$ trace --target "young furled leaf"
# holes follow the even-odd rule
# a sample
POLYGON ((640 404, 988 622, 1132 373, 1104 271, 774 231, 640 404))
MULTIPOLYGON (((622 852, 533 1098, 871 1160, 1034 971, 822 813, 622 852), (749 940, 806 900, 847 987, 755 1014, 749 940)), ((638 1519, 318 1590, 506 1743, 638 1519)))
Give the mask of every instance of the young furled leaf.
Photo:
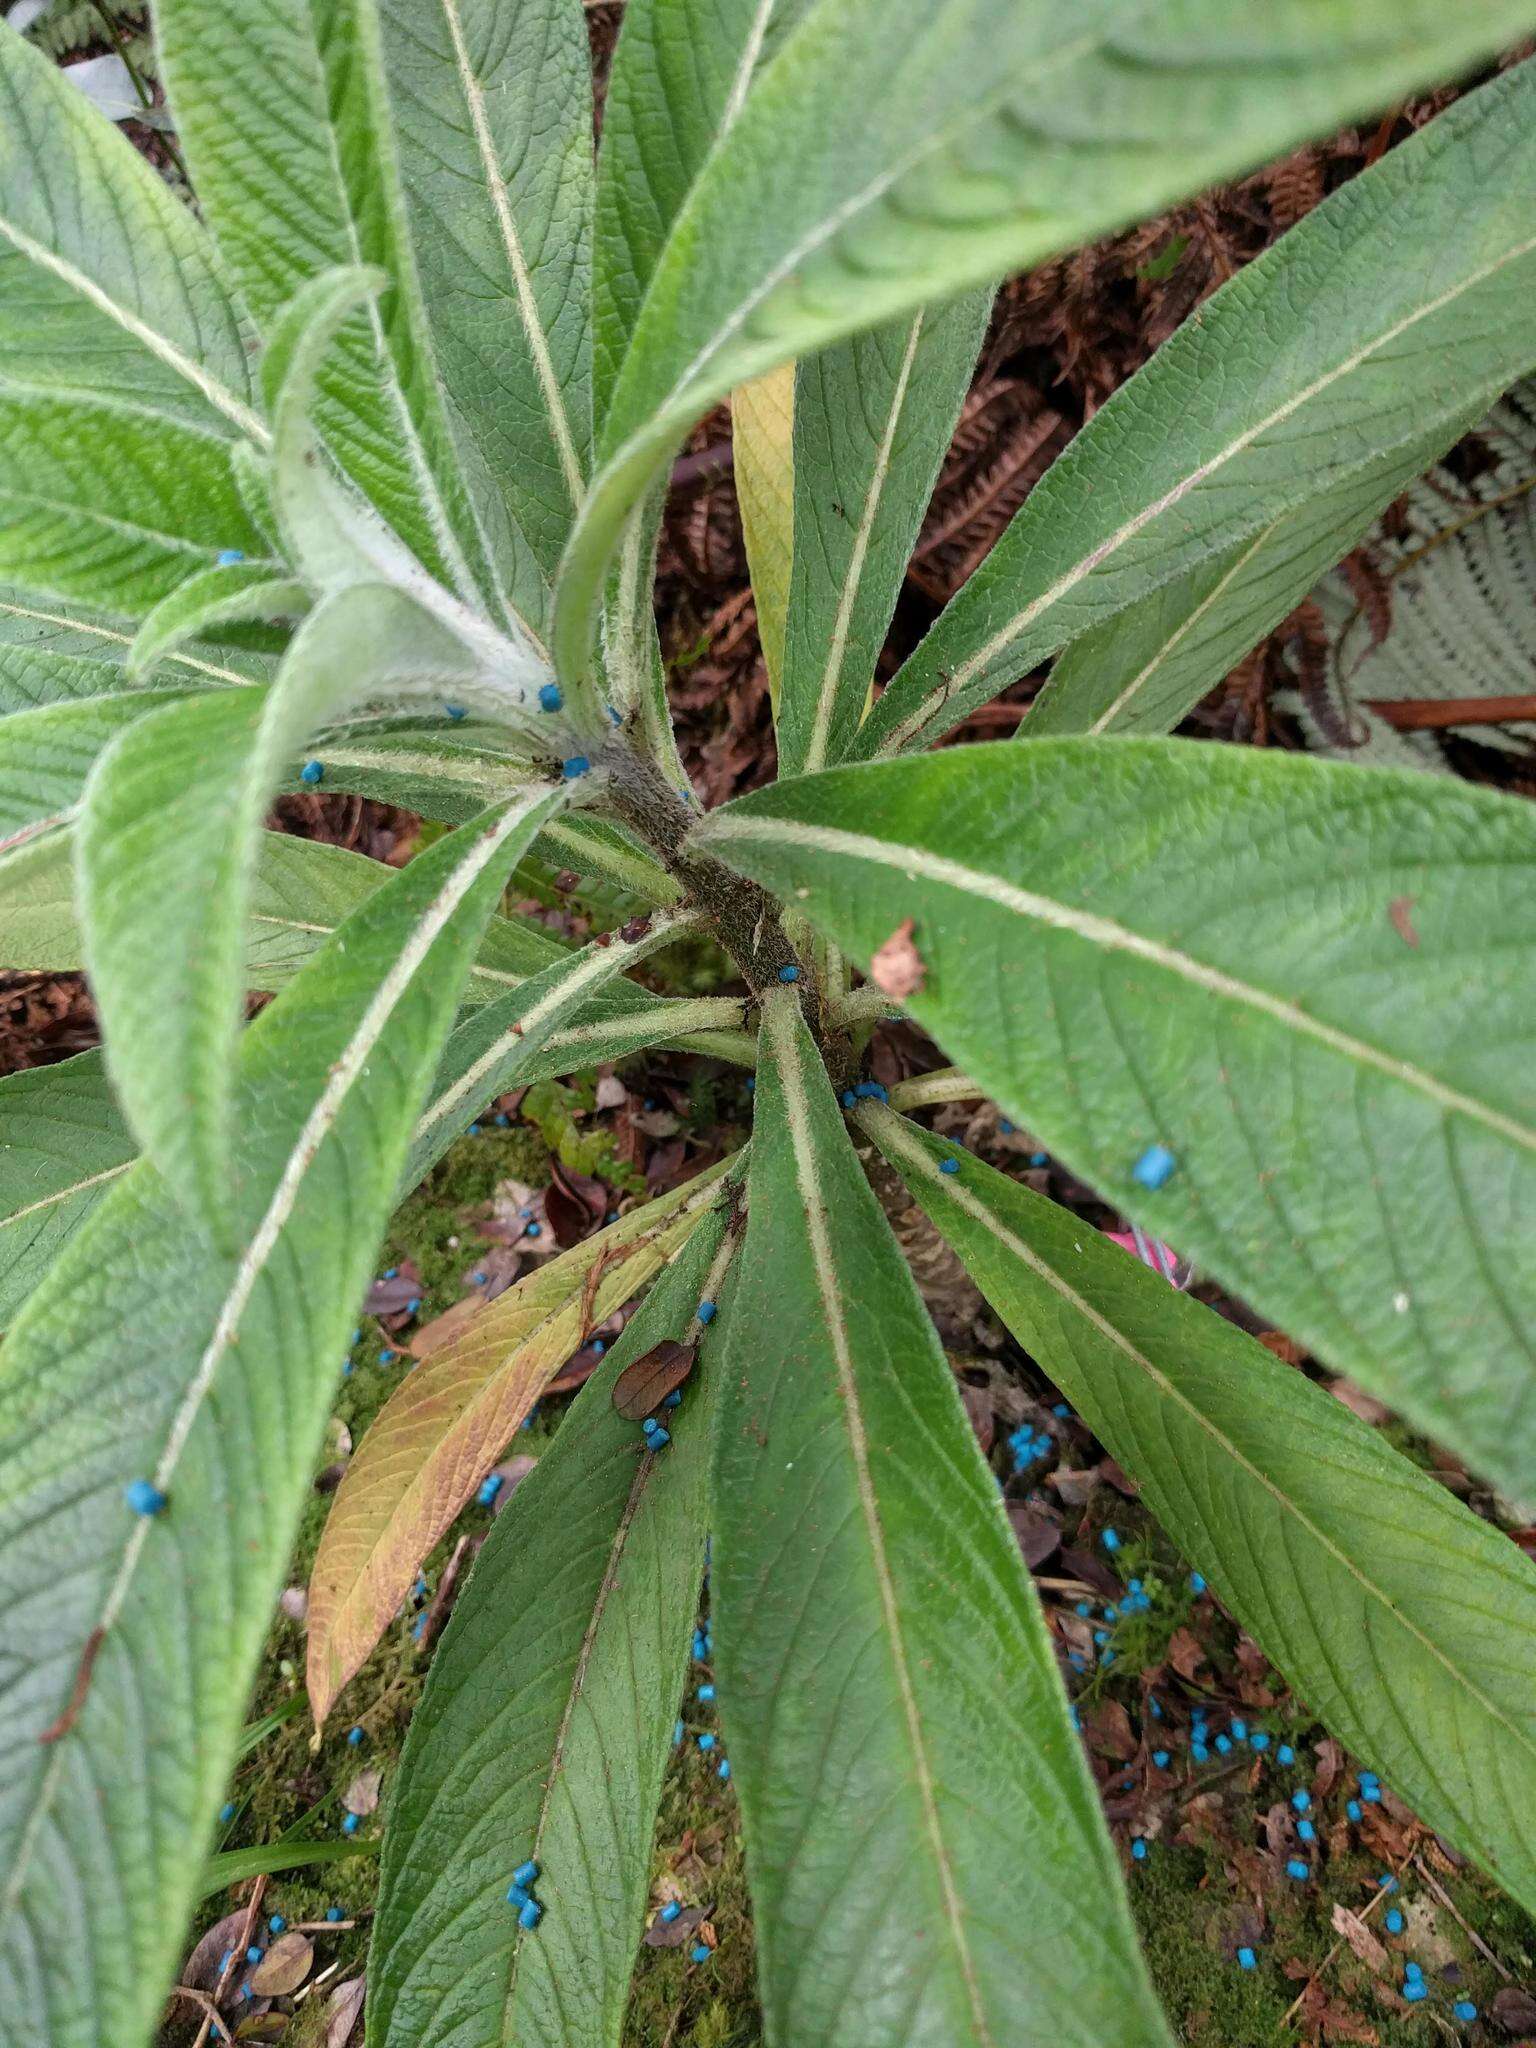
POLYGON ((1168 2039, 1139 1959, 1116 1867, 1031 1585, 917 1289, 851 1147, 828 1079, 792 994, 766 997, 746 1236, 723 1361, 711 1521, 717 1546, 712 1582, 721 1704, 743 1819, 769 2041, 841 2048, 1050 2040, 1096 2048, 1167 2048, 1168 2039))
POLYGON ((1426 1823, 1480 1862, 1515 1899, 1536 1903, 1536 1850, 1526 1821, 1536 1799, 1536 1564, 1330 1395, 1070 1214, 876 1104, 865 1104, 857 1117, 960 1255, 1007 1326, 1141 1487, 1143 1499, 1307 1703, 1426 1823))
POLYGON ((0 1710, 0 2007, 18 2037, 82 2048, 142 2048, 157 2013, 244 1716, 251 1678, 319 1448, 338 1365, 396 1184, 409 1132, 481 926, 549 796, 529 796, 430 848, 360 910, 249 1030, 240 1048, 237 1193, 240 1252, 225 1256, 147 1164, 132 1168, 73 1237, 10 1331, 0 1389, 0 1586, 15 1627, 0 1710), (135 1844, 135 1880, 123 1884, 107 1840, 135 1844), (125 1502, 125 1488, 148 1505, 168 1503, 147 1517, 125 1502))
POLYGON ((1536 854, 1536 815, 1527 804, 1458 782, 1191 743, 1124 739, 992 744, 828 772, 750 795, 710 818, 699 838, 795 904, 797 912, 862 964, 907 916, 928 972, 909 1009, 980 1086, 1103 1195, 1521 1498, 1536 1488, 1536 1381, 1527 1334, 1536 1321, 1536 1276, 1521 1249, 1536 1223, 1536 1140, 1520 1049, 1531 1041, 1536 905, 1525 882, 1536 854), (1407 944, 1392 911, 1407 898, 1419 944, 1407 944), (1468 986, 1477 988, 1476 1031, 1461 1023, 1468 986))

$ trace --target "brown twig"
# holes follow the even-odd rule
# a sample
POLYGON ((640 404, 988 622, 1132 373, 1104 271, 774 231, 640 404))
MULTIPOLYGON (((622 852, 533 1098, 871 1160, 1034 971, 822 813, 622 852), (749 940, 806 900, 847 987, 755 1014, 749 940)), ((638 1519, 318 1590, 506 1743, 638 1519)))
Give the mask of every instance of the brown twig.
MULTIPOLYGON (((241 1932, 231 1949, 228 1961, 220 1972, 211 2003, 215 2011, 228 1988, 236 1969, 238 1960, 250 1946, 250 1939, 268 1882, 267 1874, 258 1874, 254 1881, 241 1932)), ((194 2043, 194 2048, 205 2048, 211 2022, 205 2015, 194 2043)), ((220 2018, 218 2022, 228 2036, 230 2031, 220 2018)))
POLYGON ((92 1630, 83 1649, 69 1700, 53 1724, 39 1735, 38 1741, 43 1744, 51 1744, 69 1733, 76 1721, 87 1697, 94 1664, 105 1635, 104 1629, 98 1626, 92 1630))
POLYGON ((1398 731, 1442 730, 1464 725, 1486 725, 1536 721, 1536 694, 1462 699, 1386 700, 1363 699, 1368 708, 1398 731))
MULTIPOLYGON (((1278 2023, 1281 2030, 1287 2027, 1301 2007, 1312 1988, 1329 1968, 1345 1944, 1342 1938, 1334 1943, 1323 1960, 1307 1979, 1301 1991, 1278 2023)), ((1382 1886, 1358 1916, 1362 1924, 1396 1888, 1395 1882, 1392 1887, 1382 1886)))
POLYGON ((1447 1892, 1425 1865, 1419 1852, 1415 1851, 1412 1860, 1413 1866, 1423 1881, 1467 1935, 1473 1944, 1506 1983, 1513 1982, 1511 1973, 1460 1913, 1447 1892))

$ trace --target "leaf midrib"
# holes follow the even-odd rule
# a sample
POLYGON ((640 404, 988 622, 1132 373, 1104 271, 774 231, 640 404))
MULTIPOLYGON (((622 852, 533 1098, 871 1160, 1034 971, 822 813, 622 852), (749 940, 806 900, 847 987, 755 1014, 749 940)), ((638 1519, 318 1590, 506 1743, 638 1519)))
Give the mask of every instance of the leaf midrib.
MULTIPOLYGON (((1536 1761, 1536 1735, 1508 1717, 1387 1594, 1327 1534, 1148 1358, 1130 1339, 1072 1287, 1061 1273, 997 1218, 957 1177, 941 1178, 937 1165, 897 1113, 877 1103, 866 1103, 854 1115, 884 1149, 894 1150, 932 1182, 943 1197, 960 1207, 1118 1349, 1238 1467, 1253 1479, 1356 1584, 1388 1613, 1452 1679, 1536 1761)), ((1208 1567, 1220 1577, 1220 1559, 1212 1559, 1208 1567)))
POLYGON ((942 1907, 979 2042, 995 2048, 939 1812, 933 1772, 928 1755, 870 1463, 869 1443, 826 1217, 810 1116, 810 1105, 796 1039, 798 1004, 793 994, 771 994, 763 1003, 763 1031, 769 1040, 780 1079, 815 1278, 833 1354, 860 1510, 880 1601, 882 1624, 900 1699, 917 1791, 941 1892, 942 1907))
POLYGON ((1415 1090, 1446 1113, 1457 1112, 1523 1148, 1536 1152, 1536 1129, 1446 1084, 1421 1067, 1308 1014, 1298 1006, 1101 915, 1031 891, 924 849, 839 828, 809 825, 781 817, 750 818, 717 812, 695 837, 707 840, 763 842, 778 849, 790 845, 882 866, 956 890, 1109 951, 1125 953, 1169 973, 1207 994, 1239 1003, 1357 1063, 1415 1090))

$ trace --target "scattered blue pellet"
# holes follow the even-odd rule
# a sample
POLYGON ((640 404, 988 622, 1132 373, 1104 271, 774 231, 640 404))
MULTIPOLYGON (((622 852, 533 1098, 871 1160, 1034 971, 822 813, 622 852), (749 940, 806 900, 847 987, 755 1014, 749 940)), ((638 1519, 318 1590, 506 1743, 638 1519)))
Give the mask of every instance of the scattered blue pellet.
POLYGON ((1030 1155, 1029 1163, 1032 1167, 1039 1168, 1047 1166, 1050 1162, 1050 1155, 1043 1151, 1038 1151, 1030 1155))
POLYGON ((696 1629, 693 1634, 692 1645, 692 1656, 697 1661, 703 1661, 707 1654, 707 1647, 705 1637, 701 1630, 696 1629))
POLYGON ((1014 1133, 1015 1127, 1011 1121, 1005 1118, 999 1120, 998 1130, 1001 1135, 1010 1135, 1014 1133))
POLYGON ((516 1867, 512 1875, 514 1882, 525 1887, 531 1887, 537 1880, 540 1873, 540 1867, 537 1861, 530 1859, 516 1867))
POLYGON ((1296 1812, 1305 1813, 1311 1805, 1310 1794, 1304 1790, 1298 1790, 1291 1796, 1291 1803, 1296 1812))
POLYGON ((416 1315, 420 1311, 422 1304, 421 1297, 414 1297, 406 1304, 406 1312, 410 1315, 416 1315))
POLYGON ((1305 1881, 1310 1875, 1310 1865, 1304 1860, 1297 1857, 1287 1860, 1286 1869, 1289 1876, 1298 1881, 1305 1881))
POLYGON ((226 548, 218 552, 216 559, 218 566, 225 567, 237 565, 244 562, 245 554, 243 550, 238 548, 226 548))
POLYGON ((503 1111, 496 1114, 493 1120, 497 1127, 506 1128, 510 1126, 510 1115, 503 1111))
POLYGON ((355 1834, 360 1824, 359 1816, 354 1813, 348 1813, 342 1823, 343 1832, 348 1835, 355 1834))
POLYGON ((335 1923, 339 1922, 345 1917, 343 1909, 338 1906, 330 1906, 326 1912, 326 1922, 335 1923))
POLYGON ((1190 1589, 1197 1597, 1205 1593, 1207 1589, 1207 1582, 1204 1576, 1198 1570, 1190 1573, 1189 1581, 1190 1589))
POLYGON ((857 1099, 855 1090, 848 1089, 843 1091, 841 1098, 841 1103, 845 1110, 852 1110, 857 1099))
POLYGON ((234 1951, 230 1949, 223 1953, 218 1967, 221 1975, 228 1967, 233 1959, 234 1951))
POLYGON ((167 1506, 167 1495, 151 1481, 144 1479, 134 1479, 124 1487, 124 1499, 132 1512, 142 1517, 151 1518, 160 1515, 167 1506))
POLYGON ((1238 1949, 1236 1958, 1240 1968, 1246 1971, 1251 1971, 1255 1969, 1257 1964, 1256 1954, 1253 1948, 1249 1946, 1243 1946, 1238 1949))
POLYGON ((1159 1769, 1167 1769, 1170 1762, 1170 1752, 1160 1749, 1152 1752, 1152 1763, 1159 1769))
POLYGON ((1423 1974, 1422 1966, 1414 1960, 1407 1960, 1404 1964, 1404 1976, 1411 1981, 1417 1981, 1422 1980, 1423 1974))
POLYGON ((564 705, 563 693, 557 684, 550 682, 541 686, 538 695, 539 708, 548 713, 560 712, 564 705))
POLYGON ((1477 2019, 1479 2009, 1473 2001, 1467 2000, 1458 2000, 1453 2005, 1452 2010, 1454 2018, 1461 2022, 1470 2023, 1477 2019))
POLYGON ((696 1963, 704 1963, 710 1959, 711 1951, 708 1946, 702 1943, 694 1944, 691 1953, 691 1960, 696 1963))
POLYGON ((1381 1873, 1377 1881, 1379 1889, 1389 1894, 1398 1890, 1398 1879, 1391 1872, 1381 1873))
POLYGON ((1069 1404, 1065 1402, 1059 1402, 1053 1406, 1052 1411, 1053 1415, 1062 1420, 1070 1419, 1072 1411, 1069 1404))
POLYGON ((1384 1917, 1384 1921, 1387 1931, 1395 1935, 1403 1933, 1405 1925, 1405 1917, 1400 1909, 1393 1907, 1388 1910, 1384 1917))
POLYGON ((1196 1741, 1191 1744, 1191 1754, 1195 1763, 1204 1765, 1209 1759, 1209 1750, 1203 1742, 1196 1741))
POLYGON ((392 1266, 384 1271, 380 1278, 386 1281, 396 1278, 399 1270, 397 1266, 392 1266))
POLYGON ((1148 1846, 1145 1840, 1138 1838, 1133 1841, 1131 1852, 1134 1860, 1145 1861, 1148 1855, 1148 1846))
POLYGON ((1270 1747, 1271 1737, 1267 1731, 1260 1730, 1254 1732, 1250 1739, 1250 1746, 1257 1752, 1264 1752, 1270 1747))
POLYGON ((700 1734, 697 1739, 698 1746, 701 1751, 707 1753, 714 1748, 716 1739, 712 1733, 706 1732, 700 1734))
POLYGON ((1233 1750, 1233 1744, 1231 1738, 1224 1733, 1218 1735, 1215 1739, 1215 1748, 1220 1755, 1227 1755, 1233 1750))
POLYGON ((1360 1797, 1363 1803, 1372 1804, 1381 1803, 1382 1796, 1380 1786, 1361 1784, 1360 1797))
POLYGON ((260 1945, 253 1945, 247 1948, 245 1961, 253 1967, 261 1962, 265 1951, 260 1945))
POLYGON ((595 1357, 602 1357, 606 1351, 606 1342, 601 1336, 591 1340, 590 1347, 595 1357))
POLYGON ((792 984, 799 980, 800 968, 794 963, 787 963, 778 969, 778 980, 784 984, 792 984))
POLYGON ((698 1688, 698 1697, 700 1701, 705 1703, 712 1702, 716 1696, 716 1690, 713 1684, 705 1683, 698 1688))
POLYGON ((322 781, 324 773, 323 763, 316 759, 311 759, 304 764, 300 772, 300 780, 307 785, 312 786, 318 785, 322 781))
POLYGON ((674 1747, 680 1746, 686 1733, 685 1725, 681 1718, 674 1723, 673 1742, 674 1747))
POLYGON ((1107 1630, 1100 1629, 1093 1632, 1093 1639, 1095 1644, 1100 1647, 1107 1645, 1110 1639, 1107 1630))
POLYGON ((543 1907, 535 1900, 530 1898, 523 1903, 518 1914, 519 1923, 523 1928, 530 1931, 537 1927, 543 1916, 543 1907))
POLYGON ((396 1354, 392 1348, 383 1347, 378 1354, 378 1362, 381 1367, 386 1366, 393 1362, 396 1354))
POLYGON ((1135 1162, 1131 1169, 1132 1178, 1148 1191, 1159 1191, 1175 1173, 1177 1163, 1172 1152, 1162 1144, 1154 1144, 1146 1149, 1135 1162))
POLYGON ((1297 1831, 1298 1837, 1303 1843, 1311 1844, 1316 1841, 1316 1827, 1310 1820, 1304 1819, 1298 1823, 1297 1831))
POLYGON ((530 1239, 542 1237, 542 1227, 536 1220, 526 1224, 525 1235, 530 1239))
POLYGON ((492 1472, 482 1483, 478 1490, 477 1499, 480 1505, 489 1507, 494 1503, 504 1484, 504 1475, 492 1472))
POLYGON ((343 1377, 352 1377, 355 1368, 352 1360, 348 1359, 343 1362, 342 1369, 342 1373, 343 1377))
POLYGON ((664 1399, 662 1405, 664 1409, 673 1410, 680 1406, 683 1398, 681 1389, 673 1389, 664 1399))
POLYGON ((221 1824, 228 1824, 235 1816, 238 1809, 235 1801, 225 1803, 220 1809, 218 1818, 221 1824))
POLYGON ((662 1925, 670 1925, 681 1915, 682 1907, 679 1901, 669 1901, 660 1911, 658 1918, 662 1925))
POLYGON ((610 704, 605 707, 611 723, 616 727, 622 724, 622 716, 617 708, 610 704))
POLYGON ((282 1933, 287 1925, 285 1917, 281 1914, 273 1914, 268 1921, 268 1932, 275 1936, 282 1933))
POLYGON ((1351 1799, 1346 1804, 1346 1816, 1351 1823, 1357 1824, 1362 1820, 1363 1810, 1359 1800, 1351 1799))
POLYGON ((446 714, 450 719, 457 721, 466 718, 468 714, 466 708, 457 704, 445 702, 443 707, 446 714))
POLYGON ((1116 1551, 1120 1546, 1120 1538, 1116 1529, 1109 1527, 1102 1532, 1101 1539, 1103 1547, 1110 1552, 1116 1551))
POLYGON ((958 1174, 960 1167, 958 1159, 953 1157, 949 1157, 940 1162, 940 1173, 948 1175, 958 1174))
POLYGON ((1091 1603, 1086 1601, 1081 1601, 1076 1604, 1075 1612, 1080 1617, 1086 1618, 1091 1615, 1092 1610, 1091 1603))
POLYGON ((889 1092, 884 1085, 875 1080, 867 1080, 856 1085, 854 1092, 856 1098, 889 1103, 889 1092))
POLYGON ((1380 1781, 1378 1775, 1370 1771, 1362 1770, 1359 1774, 1359 1781, 1362 1787, 1379 1785, 1380 1781))
POLYGON ((585 755, 575 755, 564 760, 561 764, 562 778, 568 782, 583 778, 590 770, 590 761, 585 755))
POLYGON ((706 1299, 700 1301, 696 1312, 697 1320, 702 1324, 707 1326, 714 1320, 718 1312, 717 1305, 714 1301, 706 1299))
POLYGON ((1407 1979, 1401 1988, 1401 1995, 1407 2003, 1423 2002, 1428 1996, 1428 1987, 1420 1979, 1407 1979))
POLYGON ((722 1780, 729 1780, 731 1773, 731 1767, 728 1759, 722 1759, 718 1767, 717 1776, 722 1780))
POLYGON ((1283 1766, 1289 1766, 1295 1763, 1295 1752, 1291 1744, 1281 1744, 1276 1753, 1278 1763, 1283 1766))
POLYGON ((1248 1730, 1245 1720, 1234 1718, 1230 1724, 1230 1733, 1235 1742, 1245 1742, 1248 1738, 1248 1730))
POLYGON ((364 1731, 360 1725, 355 1725, 349 1729, 346 1739, 349 1746, 355 1747, 360 1745, 364 1738, 364 1731))

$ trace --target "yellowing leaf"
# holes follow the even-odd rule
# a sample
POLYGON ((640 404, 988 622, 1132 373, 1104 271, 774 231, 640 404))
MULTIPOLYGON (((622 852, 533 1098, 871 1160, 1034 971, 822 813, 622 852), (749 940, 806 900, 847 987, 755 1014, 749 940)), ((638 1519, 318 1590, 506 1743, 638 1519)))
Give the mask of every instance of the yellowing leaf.
POLYGON ((724 1164, 645 1206, 541 1268, 487 1306, 466 1330, 409 1373, 369 1429, 339 1488, 319 1546, 309 1590, 307 1684, 317 1730, 340 1692, 372 1650, 410 1587, 422 1561, 476 1489, 544 1388, 589 1328, 642 1289, 686 1241, 703 1211, 724 1164))
POLYGON ((731 399, 735 478, 761 640, 774 710, 777 715, 793 557, 794 491, 793 431, 796 369, 791 361, 736 389, 731 399))

